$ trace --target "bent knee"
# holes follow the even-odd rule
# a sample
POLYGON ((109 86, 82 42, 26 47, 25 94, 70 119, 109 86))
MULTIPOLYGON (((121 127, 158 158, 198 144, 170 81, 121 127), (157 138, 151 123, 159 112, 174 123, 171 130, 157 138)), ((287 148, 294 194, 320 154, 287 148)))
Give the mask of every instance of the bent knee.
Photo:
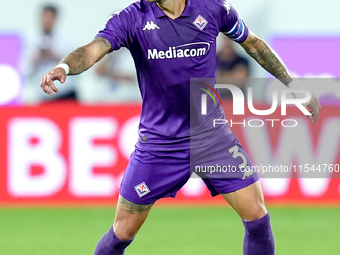
POLYGON ((115 234, 120 240, 125 241, 130 240, 135 237, 138 231, 138 229, 136 229, 129 227, 125 226, 125 227, 121 224, 118 223, 117 225, 116 222, 113 226, 114 232, 115 234))
POLYGON ((241 216, 242 220, 247 221, 252 221, 260 219, 264 217, 268 212, 265 206, 264 202, 260 201, 259 202, 255 204, 248 210, 242 213, 243 214, 239 216, 241 216))

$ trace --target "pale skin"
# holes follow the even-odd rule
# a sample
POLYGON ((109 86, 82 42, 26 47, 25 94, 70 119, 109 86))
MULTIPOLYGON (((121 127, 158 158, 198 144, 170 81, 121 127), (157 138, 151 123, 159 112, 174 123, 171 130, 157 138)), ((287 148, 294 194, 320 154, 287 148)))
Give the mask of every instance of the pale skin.
MULTIPOLYGON (((122 240, 129 240, 135 236, 145 221, 153 204, 143 205, 133 203, 119 196, 113 229, 118 238, 122 240)), ((221 195, 235 210, 243 221, 252 221, 261 218, 267 214, 260 182, 257 182, 249 186, 238 191, 221 195)), ((281 60, 265 41, 251 32, 246 41, 240 44, 250 56, 256 60, 263 68, 287 85, 293 80, 287 69, 281 60)), ((111 47, 110 43, 105 39, 100 37, 95 39, 90 43, 79 48, 64 58, 60 63, 66 63, 70 68, 69 75, 77 75, 87 70, 104 57, 109 51, 111 47)), ((54 68, 43 77, 41 81, 41 87, 44 92, 52 96, 54 91, 56 93, 59 91, 53 82, 57 80, 64 84, 66 77, 65 70, 62 68, 54 68)), ((146 0, 149 2, 156 2, 166 15, 173 19, 179 18, 185 7, 185 0, 146 0)), ((312 115, 307 117, 315 123, 318 118, 320 108, 321 108, 317 98, 313 94, 312 99, 308 106, 312 115)))

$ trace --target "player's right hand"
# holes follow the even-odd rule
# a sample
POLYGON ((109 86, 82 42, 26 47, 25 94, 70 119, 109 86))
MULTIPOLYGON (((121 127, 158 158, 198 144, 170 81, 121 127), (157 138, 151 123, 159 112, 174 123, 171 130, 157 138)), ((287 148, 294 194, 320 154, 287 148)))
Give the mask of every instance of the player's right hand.
POLYGON ((64 83, 66 79, 66 73, 64 69, 60 67, 56 67, 50 71, 44 76, 42 77, 40 85, 41 88, 45 93, 50 95, 51 97, 53 94, 53 92, 58 93, 59 90, 57 88, 54 84, 55 79, 56 80, 60 81, 60 83, 64 83))

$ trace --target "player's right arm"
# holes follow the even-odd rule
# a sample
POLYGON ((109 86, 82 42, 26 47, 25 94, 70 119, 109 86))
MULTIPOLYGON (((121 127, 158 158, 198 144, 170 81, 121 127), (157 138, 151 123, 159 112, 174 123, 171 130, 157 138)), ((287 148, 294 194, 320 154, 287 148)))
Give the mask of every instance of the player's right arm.
POLYGON ((139 3, 134 3, 125 9, 110 16, 104 27, 99 32, 91 43, 88 44, 79 48, 65 57, 61 62, 63 67, 54 68, 43 77, 41 81, 41 87, 44 92, 52 96, 54 92, 58 93, 58 90, 53 83, 53 81, 58 80, 62 83, 64 83, 66 79, 66 75, 77 75, 87 70, 100 60, 107 54, 122 47, 130 48, 129 47, 133 41, 135 28, 133 25, 139 12, 138 9, 139 3), (68 73, 65 72, 69 69, 68 73))
MULTIPOLYGON (((106 39, 102 37, 97 37, 90 43, 84 46, 80 47, 65 57, 60 63, 65 64, 69 67, 69 71, 68 75, 76 75, 81 73, 87 70, 91 67, 97 62, 101 60, 110 50, 111 46, 110 42, 106 39)), ((54 91, 57 94, 58 90, 54 84, 54 80, 58 80, 62 83, 64 83, 66 79, 66 72, 64 68, 60 67, 55 67, 44 76, 42 77, 40 86, 44 92, 52 96, 54 91)))

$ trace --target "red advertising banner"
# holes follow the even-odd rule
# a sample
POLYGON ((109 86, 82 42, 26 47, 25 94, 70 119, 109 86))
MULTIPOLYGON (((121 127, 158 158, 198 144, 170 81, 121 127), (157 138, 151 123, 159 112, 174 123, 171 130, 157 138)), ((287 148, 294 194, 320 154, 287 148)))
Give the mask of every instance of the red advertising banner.
MULTIPOLYGON (((137 139, 137 131, 141 106, 137 105, 95 106, 84 106, 70 103, 48 104, 37 107, 12 107, 0 109, 0 206, 41 205, 114 205, 118 195, 120 182, 137 139)), ((277 165, 286 165, 291 167, 291 171, 286 173, 284 178, 261 179, 264 192, 268 202, 283 203, 340 203, 340 181, 337 167, 340 163, 340 107, 324 107, 317 124, 313 125, 297 108, 289 108, 287 118, 282 117, 279 108, 273 115, 260 117, 247 112, 245 116, 227 116, 233 131, 246 149, 254 164, 264 168, 277 165), (322 178, 306 178, 306 161, 308 171, 319 166, 327 165, 322 178), (289 128, 295 121, 299 124, 295 128, 289 128)), ((220 198, 211 198, 201 179, 193 178, 181 189, 176 199, 164 199, 162 203, 195 204, 214 203, 223 203, 220 198)), ((227 113, 232 111, 232 104, 228 102, 224 104, 227 113)))

